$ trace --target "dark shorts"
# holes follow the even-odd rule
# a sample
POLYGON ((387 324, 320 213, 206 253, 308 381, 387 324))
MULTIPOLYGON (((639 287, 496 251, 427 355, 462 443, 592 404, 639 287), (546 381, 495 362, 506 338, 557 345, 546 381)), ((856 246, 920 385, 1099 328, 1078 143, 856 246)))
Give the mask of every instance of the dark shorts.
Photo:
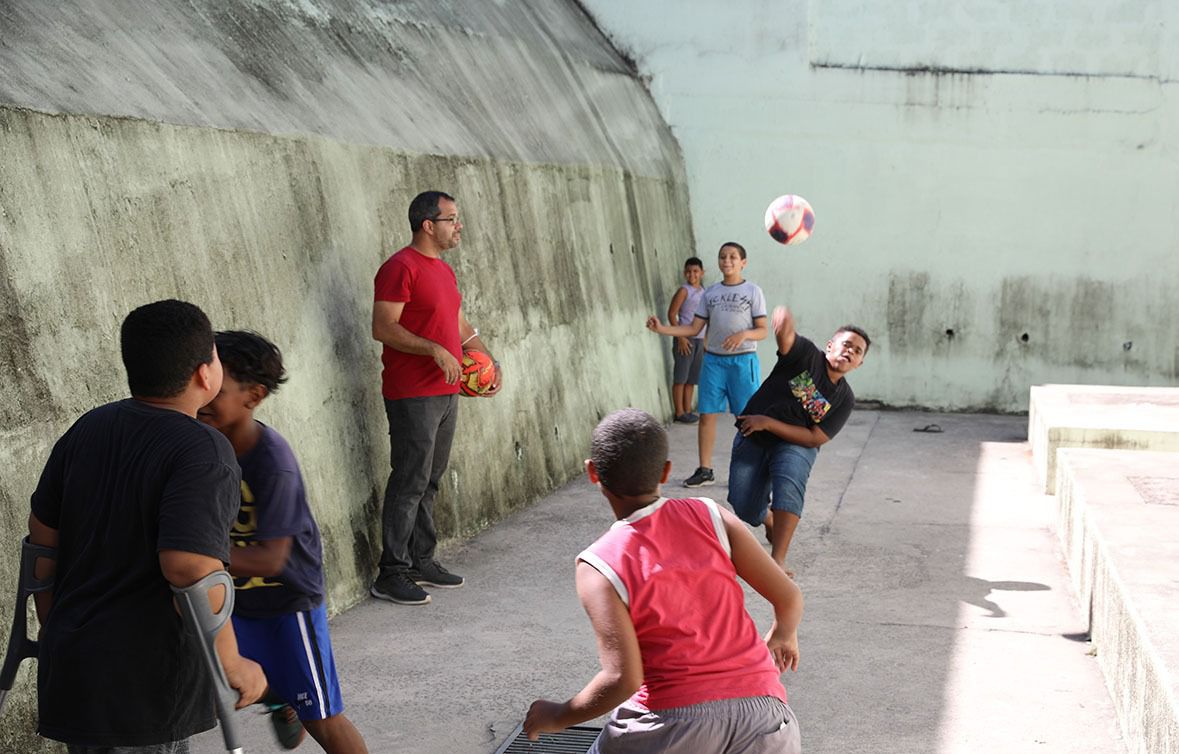
POLYGON ((688 340, 691 345, 691 351, 684 356, 679 353, 676 343, 677 339, 673 339, 672 346, 673 364, 673 384, 682 385, 680 384, 694 385, 698 384, 704 355, 704 339, 693 338, 688 340))
POLYGON ((272 690, 295 710, 301 720, 320 720, 335 716, 344 710, 331 647, 325 605, 310 610, 267 618, 232 617, 240 653, 261 665, 272 690))
POLYGON ((190 750, 188 739, 168 743, 134 747, 96 747, 67 745, 67 754, 189 754, 190 750))
POLYGON ((767 447, 737 433, 734 439, 730 462, 728 499, 738 517, 751 526, 760 526, 768 508, 778 511, 784 511, 801 517, 807 485, 813 464, 819 452, 818 448, 807 448, 785 442, 779 442, 767 447))

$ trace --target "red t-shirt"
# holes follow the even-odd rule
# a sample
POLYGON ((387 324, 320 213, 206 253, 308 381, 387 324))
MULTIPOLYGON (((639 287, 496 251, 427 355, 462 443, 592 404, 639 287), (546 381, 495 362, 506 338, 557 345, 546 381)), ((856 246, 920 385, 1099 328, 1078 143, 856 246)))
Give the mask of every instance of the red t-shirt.
MULTIPOLYGON (((458 359, 462 358, 458 321, 461 299, 453 269, 441 259, 425 256, 408 245, 390 257, 379 269, 375 278, 375 301, 405 302, 399 323, 413 334, 440 344, 458 359)), ((382 354, 382 394, 389 400, 454 394, 459 391, 458 384, 446 385, 443 373, 430 356, 402 352, 385 345, 382 354)))
POLYGON ((709 499, 661 499, 618 522, 577 558, 598 570, 609 580, 628 609, 640 647, 644 681, 630 701, 653 711, 724 699, 765 696, 788 700, 777 668, 744 603, 744 593, 731 560, 729 540, 717 504, 709 499))

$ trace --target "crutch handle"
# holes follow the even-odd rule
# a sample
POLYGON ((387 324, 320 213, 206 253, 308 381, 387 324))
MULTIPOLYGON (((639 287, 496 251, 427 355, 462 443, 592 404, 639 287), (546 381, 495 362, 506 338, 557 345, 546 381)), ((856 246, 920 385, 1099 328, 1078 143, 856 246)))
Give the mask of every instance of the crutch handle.
POLYGON ((29 638, 27 627, 27 600, 31 594, 52 590, 54 582, 53 576, 42 579, 36 578, 36 564, 38 559, 56 560, 57 552, 55 548, 33 544, 26 535, 22 540, 18 585, 11 629, 3 666, 0 670, 0 713, 3 709, 8 692, 12 689, 19 666, 24 659, 38 657, 38 642, 29 638))
POLYGON ((238 696, 229 683, 215 648, 216 636, 230 619, 234 602, 234 587, 232 579, 227 571, 221 570, 210 574, 191 585, 183 588, 171 586, 187 625, 196 635, 207 668, 213 681, 216 707, 226 748, 232 754, 241 754, 242 750, 240 746, 233 714, 238 696), (225 595, 220 611, 215 612, 209 599, 209 592, 219 586, 224 587, 225 595))

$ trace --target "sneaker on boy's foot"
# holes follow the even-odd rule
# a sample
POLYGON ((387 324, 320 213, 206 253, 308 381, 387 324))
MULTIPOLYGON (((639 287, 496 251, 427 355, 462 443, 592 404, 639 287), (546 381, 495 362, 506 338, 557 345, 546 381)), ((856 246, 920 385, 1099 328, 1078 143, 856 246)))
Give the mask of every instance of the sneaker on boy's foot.
POLYGON ((272 689, 268 689, 266 693, 259 701, 265 708, 269 717, 276 738, 283 749, 292 750, 298 747, 305 737, 305 730, 294 709, 274 693, 272 689))
POLYGON ((375 598, 400 604, 409 605, 421 605, 429 603, 431 599, 430 595, 413 581, 407 572, 399 572, 379 577, 370 589, 370 594, 375 598))
POLYGON ((712 469, 703 467, 698 467, 693 475, 684 481, 684 486, 689 487, 697 487, 715 484, 715 477, 712 469))
POLYGON ((700 417, 698 413, 693 412, 689 412, 683 416, 686 423, 694 424, 700 422, 700 417))
POLYGON ((421 565, 416 571, 412 571, 410 575, 417 585, 426 585, 441 588, 457 588, 463 586, 465 582, 464 578, 450 572, 436 561, 430 561, 421 565))

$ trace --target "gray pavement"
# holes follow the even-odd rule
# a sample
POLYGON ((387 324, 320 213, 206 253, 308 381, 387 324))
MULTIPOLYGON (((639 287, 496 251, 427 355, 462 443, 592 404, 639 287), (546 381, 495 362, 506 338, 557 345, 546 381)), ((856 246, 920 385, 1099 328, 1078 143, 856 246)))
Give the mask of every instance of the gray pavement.
MULTIPOLYGON (((1004 752, 1102 754, 1125 752, 1102 676, 1085 637, 1088 628, 1071 589, 1051 523, 1055 504, 1036 489, 1024 418, 860 410, 818 459, 790 560, 808 603, 800 634, 801 670, 784 678, 808 754, 1004 752), (913 432, 934 423, 941 433, 913 432)), ((443 561, 469 579, 464 589, 435 591, 432 605, 408 608, 370 600, 334 619, 331 626, 348 712, 375 753, 490 754, 504 741, 536 696, 565 699, 597 671, 594 640, 573 591, 573 557, 612 522, 606 504, 586 481, 576 481, 468 541, 448 545, 443 561)), ((664 493, 685 494, 677 483, 695 468, 695 428, 672 426, 673 482, 664 493)), ((278 751, 264 718, 243 711, 246 752, 278 751)), ((698 491, 724 501, 727 453, 722 440, 715 461, 719 484, 698 491)), ((200 736, 194 751, 203 754, 222 750, 216 731, 200 736)), ((769 625, 769 608, 751 592, 748 605, 761 626, 769 625)))

